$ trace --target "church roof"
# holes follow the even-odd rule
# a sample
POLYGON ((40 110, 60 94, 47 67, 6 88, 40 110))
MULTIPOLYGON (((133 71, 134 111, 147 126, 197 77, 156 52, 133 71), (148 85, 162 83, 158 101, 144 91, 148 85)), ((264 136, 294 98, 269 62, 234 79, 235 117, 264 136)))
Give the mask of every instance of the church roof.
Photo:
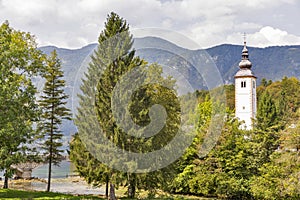
POLYGON ((242 68, 244 69, 241 69, 236 73, 235 78, 242 77, 255 77, 251 70, 246 68, 242 68))

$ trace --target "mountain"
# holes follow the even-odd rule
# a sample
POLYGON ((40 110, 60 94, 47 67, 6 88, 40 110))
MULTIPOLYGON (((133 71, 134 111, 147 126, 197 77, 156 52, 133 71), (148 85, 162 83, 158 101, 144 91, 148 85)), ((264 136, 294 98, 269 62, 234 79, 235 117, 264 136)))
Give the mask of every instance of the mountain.
MULTIPOLYGON (((74 117, 75 117, 73 110, 74 105, 73 104, 77 102, 77 92, 74 91, 74 87, 76 78, 80 72, 80 67, 84 60, 92 53, 96 46, 96 44, 91 44, 80 49, 73 50, 60 48, 54 46, 50 46, 40 47, 39 49, 45 53, 49 55, 53 50, 56 50, 61 62, 64 73, 64 77, 66 81, 66 85, 65 92, 69 95, 69 99, 67 103, 67 107, 71 109, 74 117)), ((73 134, 77 132, 77 130, 73 122, 74 121, 63 121, 61 129, 65 137, 64 140, 64 146, 66 147, 68 146, 68 142, 73 134)), ((37 82, 38 90, 41 91, 43 86, 43 81, 39 80, 39 84, 37 82)))
MULTIPOLYGON (((253 65, 252 70, 257 77, 259 82, 263 78, 269 79, 274 81, 282 78, 285 76, 294 76, 300 79, 300 46, 275 46, 271 47, 261 48, 251 47, 247 47, 249 51, 250 59, 253 65)), ((206 49, 205 50, 211 57, 213 61, 216 65, 225 83, 229 84, 234 82, 234 75, 239 69, 238 65, 241 59, 241 52, 244 46, 238 45, 225 44, 206 49)), ((139 38, 135 39, 135 48, 138 49, 137 53, 147 60, 153 62, 164 60, 165 56, 161 54, 161 50, 170 50, 179 55, 189 52, 193 52, 195 54, 202 54, 202 50, 191 51, 177 46, 160 38, 147 37, 145 38, 139 38), (153 47, 152 50, 146 50, 142 48, 145 47, 153 47), (155 47, 160 47, 156 49, 155 47)))
MULTIPOLYGON (((238 64, 241 59, 241 52, 244 46, 225 44, 202 50, 190 50, 183 48, 163 39, 154 37, 146 37, 144 38, 135 38, 134 47, 138 55, 150 63, 156 62, 162 65, 165 73, 174 76, 179 82, 187 80, 194 89, 199 89, 206 88, 205 82, 202 79, 201 73, 205 73, 205 68, 201 68, 208 63, 215 64, 226 84, 234 83, 234 75, 238 70, 238 64), (200 65, 200 73, 199 70, 195 65, 200 65)), ((276 46, 263 48, 248 47, 250 58, 253 65, 252 69, 254 73, 258 78, 258 84, 263 77, 274 81, 280 79, 285 76, 294 76, 300 79, 300 46, 276 46)), ((91 43, 90 45, 74 50, 59 48, 52 46, 41 47, 40 50, 49 55, 55 48, 61 61, 65 75, 66 85, 66 91, 70 98, 67 106, 75 112, 77 104, 77 95, 80 90, 81 78, 83 78, 88 65, 90 55, 92 54, 97 45, 91 43)), ((64 134, 68 137, 76 132, 73 122, 65 122, 62 127, 64 134)), ((38 87, 43 86, 39 82, 38 87)))
MULTIPOLYGON (((253 65, 252 70, 258 78, 259 83, 262 78, 264 78, 275 81, 281 79, 285 76, 294 76, 298 78, 300 77, 300 46, 273 46, 275 47, 260 48, 248 47, 250 58, 253 65)), ((232 45, 221 45, 206 50, 209 53, 216 64, 225 81, 231 83, 234 81, 233 77, 238 69, 238 64, 240 60, 241 54, 242 46, 232 45)))

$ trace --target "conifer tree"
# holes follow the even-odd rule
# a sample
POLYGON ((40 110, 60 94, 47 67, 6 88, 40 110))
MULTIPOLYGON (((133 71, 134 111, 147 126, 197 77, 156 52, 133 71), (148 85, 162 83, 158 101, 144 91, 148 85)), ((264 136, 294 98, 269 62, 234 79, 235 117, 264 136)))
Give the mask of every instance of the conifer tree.
POLYGON ((44 75, 43 75, 46 81, 43 90, 39 103, 42 109, 42 113, 41 118, 39 125, 39 129, 41 130, 41 134, 43 141, 42 148, 45 152, 45 158, 49 165, 48 172, 48 176, 47 191, 50 191, 52 164, 57 165, 61 162, 63 150, 61 149, 62 145, 62 139, 63 135, 59 127, 64 119, 70 120, 70 114, 69 110, 65 105, 67 101, 68 96, 64 93, 65 82, 63 79, 63 72, 61 69, 61 65, 56 53, 55 49, 51 54, 47 61, 47 65, 45 69, 44 75))
MULTIPOLYGON (((139 58, 135 58, 134 55, 135 51, 131 49, 133 43, 132 36, 129 31, 129 26, 123 18, 119 17, 116 13, 112 12, 107 18, 104 29, 99 36, 98 41, 98 46, 91 58, 92 60, 89 66, 88 71, 81 87, 82 95, 79 94, 80 104, 75 122, 79 130, 79 135, 86 135, 90 134, 88 130, 90 125, 84 123, 89 123, 88 117, 89 109, 86 105, 87 102, 95 98, 94 94, 91 94, 91 85, 93 85, 94 81, 99 82, 97 85, 97 97, 96 106, 99 122, 104 134, 116 144, 118 145, 122 144, 122 140, 115 141, 121 138, 117 136, 116 125, 112 120, 111 111, 110 107, 111 103, 112 91, 121 75, 126 73, 131 68, 139 65, 143 62, 139 58)), ((108 170, 110 171, 100 172, 98 176, 91 177, 87 174, 85 178, 91 180, 87 182, 99 182, 103 181, 107 182, 107 177, 109 177, 112 188, 116 184, 121 183, 118 181, 113 181, 113 179, 118 179, 121 177, 126 177, 120 172, 116 172, 112 169, 108 170)), ((71 155, 75 153, 75 146, 71 151, 71 155)), ((104 164, 100 164, 100 168, 106 168, 104 164)), ((71 156, 76 163, 76 156, 71 156)))
MULTIPOLYGON (((179 111, 177 102, 173 106, 175 95, 167 89, 154 84, 150 87, 146 86, 142 87, 137 91, 132 91, 128 87, 124 93, 114 94, 117 100, 122 99, 126 92, 130 92, 131 92, 131 102, 127 105, 134 122, 141 126, 146 126, 149 122, 149 108, 155 104, 161 104, 165 106, 167 111, 170 111, 167 121, 169 125, 151 139, 137 138, 129 135, 118 126, 114 118, 111 103, 115 86, 120 82, 121 77, 131 70, 138 66, 141 70, 141 75, 150 79, 166 83, 162 85, 174 86, 174 80, 162 78, 162 69, 157 65, 146 66, 146 62, 135 56, 135 51, 131 49, 133 43, 132 36, 129 31, 129 27, 127 23, 115 13, 111 13, 108 17, 105 26, 98 39, 99 45, 91 58, 92 60, 89 66, 88 71, 81 87, 82 95, 79 95, 80 100, 80 104, 75 122, 78 128, 80 138, 98 138, 91 135, 91 121, 90 114, 96 110, 97 118, 104 135, 120 149, 125 151, 136 152, 145 152, 158 149, 165 145, 174 136, 180 120, 178 116, 179 111), (92 111, 87 104, 90 100, 95 101, 95 107, 92 111), (95 94, 90 91, 96 80, 96 100, 95 94)), ((90 155, 82 156, 80 153, 85 145, 80 145, 79 137, 75 137, 71 144, 71 148, 70 157, 74 163, 77 163, 79 173, 84 175, 85 179, 95 184, 105 183, 108 185, 107 178, 109 178, 110 186, 114 187, 114 184, 118 184, 125 183, 128 187, 128 197, 134 198, 137 185, 141 176, 131 173, 122 172, 109 168, 103 164, 95 161, 94 164, 87 164, 94 160, 90 155), (84 163, 80 167, 78 163, 84 163)), ((98 148, 108 148, 105 146, 101 147, 97 142, 88 140, 91 146, 98 148)), ((120 158, 112 161, 121 164, 125 158, 120 158)), ((130 168, 132 163, 127 162, 125 167, 130 168)), ((127 111, 122 108, 121 115, 124 115, 127 111)), ((137 80, 127 80, 131 83, 137 80)), ((110 191, 114 191, 112 187, 110 191)))
POLYGON ((75 164, 77 171, 81 177, 85 177, 85 179, 88 183, 93 185, 94 186, 101 186, 104 182, 106 186, 105 194, 106 198, 108 198, 109 188, 109 182, 111 175, 110 173, 111 171, 108 167, 102 164, 86 149, 79 136, 77 132, 73 137, 70 143, 70 160, 75 164))

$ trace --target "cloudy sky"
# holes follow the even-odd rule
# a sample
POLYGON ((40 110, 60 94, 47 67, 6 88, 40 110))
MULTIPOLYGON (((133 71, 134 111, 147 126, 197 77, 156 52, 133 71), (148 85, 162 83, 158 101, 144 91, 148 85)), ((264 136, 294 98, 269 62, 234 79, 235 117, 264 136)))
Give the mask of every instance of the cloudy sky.
POLYGON ((103 27, 108 13, 114 11, 127 20, 133 30, 152 28, 165 29, 178 32, 196 42, 203 48, 209 47, 224 43, 241 44, 243 41, 243 33, 247 32, 247 40, 249 45, 261 47, 279 45, 300 44, 300 0, 294 0, 182 0, 48 0, 44 1, 40 0, 0 0, 0 22, 9 21, 12 27, 19 30, 30 32, 35 35, 39 46, 50 45, 67 48, 79 48, 90 43, 96 42, 99 34, 103 27))

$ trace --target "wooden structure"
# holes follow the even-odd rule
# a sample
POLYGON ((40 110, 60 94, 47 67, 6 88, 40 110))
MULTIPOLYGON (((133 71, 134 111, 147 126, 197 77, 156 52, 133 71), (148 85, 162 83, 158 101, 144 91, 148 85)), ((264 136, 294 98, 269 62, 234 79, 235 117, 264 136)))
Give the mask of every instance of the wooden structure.
POLYGON ((14 169, 16 170, 15 174, 15 178, 27 179, 31 179, 32 177, 32 170, 42 165, 43 165, 43 163, 27 162, 23 163, 21 163, 16 165, 12 165, 12 169, 14 169))

